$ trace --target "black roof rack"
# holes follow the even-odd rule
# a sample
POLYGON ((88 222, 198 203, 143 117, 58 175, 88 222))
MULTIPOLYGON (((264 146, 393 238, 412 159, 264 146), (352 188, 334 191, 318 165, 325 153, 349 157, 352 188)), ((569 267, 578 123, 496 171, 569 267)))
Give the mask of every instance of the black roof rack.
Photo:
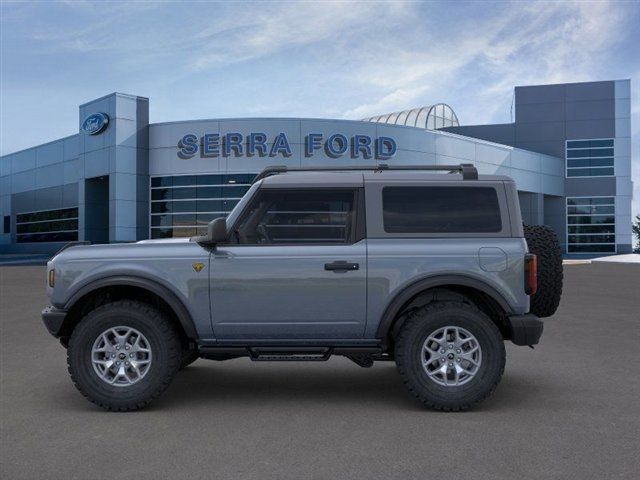
POLYGON ((348 166, 336 167, 332 166, 320 167, 288 167, 283 165, 266 167, 254 178, 253 183, 270 176, 288 172, 337 171, 374 171, 397 170, 445 171, 452 173, 461 173, 464 180, 478 180, 478 173, 476 167, 472 164, 446 165, 401 165, 393 166, 384 163, 373 166, 348 166))

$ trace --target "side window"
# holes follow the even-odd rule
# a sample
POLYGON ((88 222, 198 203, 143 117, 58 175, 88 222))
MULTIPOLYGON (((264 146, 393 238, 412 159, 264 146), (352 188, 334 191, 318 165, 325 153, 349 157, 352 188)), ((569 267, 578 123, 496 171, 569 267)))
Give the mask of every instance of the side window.
POLYGON ((325 190, 317 189, 295 190, 265 189, 260 192, 243 214, 234 233, 239 244, 262 244, 266 245, 289 244, 342 244, 351 243, 355 219, 355 191, 342 189, 325 190))
POLYGON ((436 234, 451 233, 496 233, 502 230, 501 214, 496 189, 489 187, 464 187, 431 186, 427 187, 383 187, 383 214, 384 228, 387 233, 432 233, 436 234))

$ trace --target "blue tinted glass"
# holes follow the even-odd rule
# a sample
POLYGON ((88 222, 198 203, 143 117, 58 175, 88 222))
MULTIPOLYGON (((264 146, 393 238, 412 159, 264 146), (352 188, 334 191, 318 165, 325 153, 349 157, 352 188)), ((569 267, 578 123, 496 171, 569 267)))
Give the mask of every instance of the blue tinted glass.
POLYGON ((589 149, 578 149, 574 150, 567 150, 567 158, 572 158, 589 157, 590 155, 591 150, 589 149))
POLYGON ((172 226, 172 216, 170 215, 152 215, 151 218, 151 223, 152 227, 161 226, 165 227, 169 227, 172 226))
POLYGON ((175 186, 172 190, 172 199, 196 199, 196 188, 191 187, 185 187, 175 188, 175 186))
POLYGON ((173 223, 173 227, 184 226, 192 226, 196 225, 196 216, 195 212, 190 214, 176 214, 172 216, 173 223))
POLYGON ((223 211, 223 202, 219 200, 197 200, 197 209, 193 211, 205 213, 210 212, 216 212, 223 211))
POLYGON ((166 188, 159 188, 157 189, 152 189, 151 193, 152 195, 152 200, 168 200, 172 199, 172 189, 166 188))
POLYGON ((615 235, 607 234, 603 235, 591 234, 586 235, 568 235, 568 243, 584 244, 593 243, 615 243, 615 235))
POLYGON ((614 169, 609 167, 607 168, 583 168, 571 169, 567 170, 567 177, 576 177, 599 176, 614 176, 614 169))
POLYGON ((591 140, 590 142, 590 146, 593 147, 613 147, 614 143, 613 139, 610 139, 606 140, 591 140))
POLYGON ((222 187, 197 187, 197 196, 200 200, 200 198, 221 198, 221 193, 222 187))
POLYGON ((197 218, 197 225, 206 225, 211 221, 223 215, 214 213, 206 214, 198 213, 197 218))
POLYGON ((583 198, 567 198, 567 205, 610 205, 614 204, 614 197, 585 197, 583 198))
POLYGON ((172 206, 173 202, 152 202, 151 209, 152 213, 167 213, 172 211, 172 206))
POLYGON ((594 158, 572 159, 567 159, 567 167, 588 167, 609 166, 613 166, 614 160, 612 157, 606 157, 604 158, 594 158))
POLYGON ((171 238, 173 235, 173 230, 170 228, 152 228, 151 231, 151 237, 152 239, 161 238, 171 238))
POLYGON ((196 185, 197 181, 197 177, 194 175, 186 175, 184 176, 177 176, 173 177, 173 186, 189 186, 196 185))
POLYGON ((62 242, 77 241, 78 237, 78 231, 74 232, 43 233, 33 234, 16 235, 16 239, 17 243, 45 242, 62 242))
POLYGON ((615 234, 615 225, 569 225, 568 228, 568 234, 589 233, 597 233, 606 234, 604 233, 615 234))
POLYGON ((218 185, 222 183, 223 181, 223 175, 201 175, 197 176, 197 184, 200 185, 218 185))
POLYGON ((151 179, 151 183, 152 187, 168 186, 172 186, 173 182, 172 181, 173 177, 155 177, 151 179))
POLYGON ((241 198, 246 193, 249 188, 248 186, 228 186, 221 189, 222 197, 225 198, 241 198))
POLYGON ((587 141, 568 141, 567 144, 567 148, 586 148, 590 147, 590 143, 587 139, 587 141))
POLYGON ((195 227, 174 227, 173 230, 173 237, 189 237, 194 236, 198 233, 195 227))
POLYGON ((599 148, 597 149, 591 149, 590 152, 590 157, 602 157, 613 156, 614 154, 614 149, 612 148, 599 148))
POLYGON ((176 201, 172 203, 171 208, 174 213, 179 212, 196 212, 197 210, 196 205, 196 201, 176 201))
POLYGON ((574 216, 570 215, 567 219, 567 223, 571 225, 586 225, 609 224, 614 224, 615 222, 614 216, 609 216, 605 215, 601 216, 574 216))
POLYGON ((233 174, 231 175, 225 175, 223 183, 228 184, 232 183, 241 184, 250 184, 255 176, 257 174, 233 174))
POLYGON ((225 212, 229 212, 236 206, 239 201, 240 200, 225 200, 223 203, 223 209, 225 212))
POLYGON ((613 205, 609 206, 587 205, 580 206, 569 206, 567 212, 569 214, 615 214, 615 208, 613 205))
POLYGON ((577 245, 569 244, 567 247, 569 253, 615 253, 615 244, 602 245, 588 244, 583 244, 577 245))

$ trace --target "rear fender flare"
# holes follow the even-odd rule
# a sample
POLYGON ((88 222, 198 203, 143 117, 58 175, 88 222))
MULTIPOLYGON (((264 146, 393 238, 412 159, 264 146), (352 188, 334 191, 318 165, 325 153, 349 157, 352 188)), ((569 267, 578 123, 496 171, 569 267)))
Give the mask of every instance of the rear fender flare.
POLYGON ((503 309, 506 314, 512 313, 512 310, 505 298, 497 289, 480 280, 470 277, 462 275, 440 275, 421 279, 405 287, 399 292, 394 297, 388 304, 380 320, 377 331, 376 337, 383 340, 385 342, 396 318, 404 306, 408 304, 414 297, 422 292, 438 287, 455 286, 468 287, 479 291, 487 295, 491 298, 503 309))

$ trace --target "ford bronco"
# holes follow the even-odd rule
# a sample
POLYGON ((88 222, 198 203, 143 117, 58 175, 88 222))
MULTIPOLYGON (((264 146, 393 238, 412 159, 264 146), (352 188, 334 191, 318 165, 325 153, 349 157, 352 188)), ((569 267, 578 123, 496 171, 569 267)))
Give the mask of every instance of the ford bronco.
POLYGON ((254 361, 323 361, 334 355, 343 355, 364 368, 378 361, 394 361, 409 391, 427 407, 449 411, 468 409, 494 392, 505 368, 505 340, 528 347, 538 343, 543 327, 542 317, 552 316, 559 304, 562 286, 561 250, 553 231, 543 226, 523 227, 515 182, 508 177, 479 175, 473 165, 394 167, 383 164, 372 167, 302 168, 270 167, 256 177, 250 189, 229 215, 210 222, 205 235, 187 239, 146 240, 128 244, 65 246, 47 265, 47 291, 51 305, 41 313, 47 329, 67 348, 68 367, 73 383, 87 399, 108 410, 123 411, 141 409, 164 391, 180 369, 199 358, 219 360, 247 357, 254 361))

